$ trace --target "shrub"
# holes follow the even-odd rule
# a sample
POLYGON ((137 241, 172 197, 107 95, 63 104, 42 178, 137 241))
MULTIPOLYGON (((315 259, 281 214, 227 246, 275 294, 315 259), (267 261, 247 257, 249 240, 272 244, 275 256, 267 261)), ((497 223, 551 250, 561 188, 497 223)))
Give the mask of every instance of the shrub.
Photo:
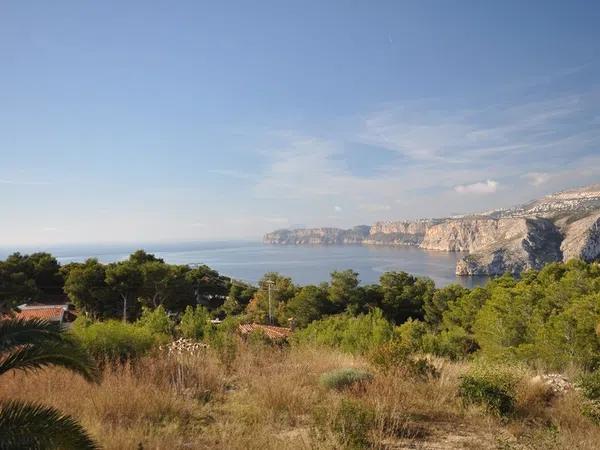
POLYGON ((313 322, 304 329, 297 332, 293 335, 293 343, 300 344, 313 344, 330 346, 351 353, 367 353, 375 347, 390 340, 393 336, 393 327, 383 316, 381 310, 376 309, 370 313, 355 317, 345 314, 333 316, 323 320, 313 322))
POLYGON ((271 339, 263 330, 257 329, 247 335, 246 341, 250 347, 256 350, 259 350, 271 347, 282 347, 288 342, 284 339, 271 339))
POLYGON ((385 371, 399 366, 405 363, 408 359, 410 352, 410 350, 398 340, 393 340, 381 344, 372 349, 367 356, 368 360, 375 366, 385 371))
POLYGON ((585 374, 580 376, 578 380, 577 384, 586 398, 590 400, 600 400, 600 369, 591 373, 585 374))
POLYGON ((405 347, 412 352, 420 351, 422 348, 423 337, 427 334, 427 326, 424 322, 417 320, 409 319, 401 325, 395 328, 394 333, 400 340, 405 347))
POLYGON ((313 410, 313 420, 317 431, 324 435, 334 432, 338 439, 335 444, 335 448, 353 449, 359 449, 368 448, 370 443, 370 433, 376 424, 376 415, 374 410, 363 402, 353 399, 343 399, 335 406, 322 406, 318 407, 313 410))
POLYGON ((239 339, 236 333, 236 330, 239 323, 237 319, 228 317, 220 324, 214 327, 208 328, 206 332, 205 337, 209 344, 215 351, 222 364, 229 370, 231 369, 238 354, 239 339))
POLYGON ((421 357, 416 357, 411 354, 411 350, 403 343, 396 340, 393 340, 380 345, 372 350, 368 355, 368 360, 375 366, 384 371, 395 370, 401 369, 408 376, 422 379, 435 378, 439 377, 439 371, 431 364, 427 358, 421 357))
POLYGON ((447 330, 444 330, 437 334, 429 333, 422 338, 424 352, 446 357, 452 360, 457 360, 465 357, 477 350, 478 346, 473 337, 466 332, 463 328, 455 326, 447 330))
POLYGON ((364 370, 353 368, 343 368, 324 373, 320 378, 320 384, 326 388, 340 390, 359 385, 363 385, 372 380, 372 375, 368 372, 364 370))
POLYGON ((593 422, 598 425, 600 425, 600 401, 594 400, 587 400, 582 403, 581 412, 584 416, 588 418, 593 422))
POLYGON ((493 366, 476 366, 466 375, 462 377, 459 387, 459 394, 467 404, 482 404, 488 411, 501 416, 508 416, 513 414, 515 410, 516 396, 516 388, 522 376, 516 371, 495 365, 493 366))
POLYGON ((210 317, 208 311, 203 306, 197 306, 194 308, 191 306, 187 306, 184 313, 181 318, 181 321, 179 325, 179 331, 183 337, 190 339, 200 340, 204 338, 209 331, 210 325, 210 317))
POLYGON ((406 364, 406 367, 410 375, 421 379, 438 378, 440 374, 439 370, 426 358, 419 358, 415 359, 409 359, 406 364))
POLYGON ((586 398, 582 405, 582 414, 590 419, 596 424, 600 424, 600 370, 596 370, 596 371, 586 374, 580 376, 577 385, 581 390, 581 391, 586 398))
POLYGON ((369 446, 369 433, 375 422, 375 412, 365 404, 356 400, 343 399, 335 417, 333 429, 341 438, 349 448, 364 448, 369 446))
POLYGON ((153 309, 143 306, 141 316, 136 323, 137 325, 145 328, 152 333, 168 336, 172 335, 174 328, 174 323, 167 313, 163 306, 159 305, 158 307, 153 309))
POLYGON ((148 352, 157 343, 154 337, 148 329, 131 324, 113 320, 105 322, 95 322, 91 323, 83 321, 76 322, 71 329, 72 333, 90 353, 95 358, 100 361, 108 359, 110 360, 121 361, 141 356, 148 352))

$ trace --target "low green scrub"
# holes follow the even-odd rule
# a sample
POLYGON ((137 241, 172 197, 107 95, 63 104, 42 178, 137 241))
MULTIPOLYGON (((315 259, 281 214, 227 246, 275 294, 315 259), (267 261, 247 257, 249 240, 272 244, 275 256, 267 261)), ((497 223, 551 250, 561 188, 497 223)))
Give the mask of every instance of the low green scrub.
POLYGON ((300 344, 323 345, 339 349, 346 352, 356 354, 367 353, 377 346, 392 339, 393 335, 393 325, 385 319, 381 310, 376 309, 368 314, 360 315, 355 317, 345 314, 333 316, 322 320, 313 322, 304 329, 297 332, 293 335, 293 343, 300 344))
POLYGON ((466 375, 461 378, 459 389, 459 394, 463 399, 466 404, 477 404, 482 405, 490 412, 496 415, 503 416, 510 416, 515 412, 516 402, 516 393, 517 387, 522 378, 522 374, 517 370, 510 368, 497 365, 478 365, 469 371, 466 375))
POLYGON ((233 366, 233 364, 238 355, 239 349, 239 337, 236 332, 239 322, 237 319, 231 318, 226 318, 222 323, 214 327, 209 327, 206 329, 205 340, 208 344, 216 353, 219 359, 225 367, 230 371, 233 366))
POLYGON ((372 380, 372 375, 368 372, 364 370, 353 368, 343 368, 324 373, 320 378, 320 384, 329 389, 342 390, 354 386, 359 386, 369 382, 372 380))
POLYGON ((173 334, 175 326, 174 321, 170 317, 162 305, 160 305, 153 309, 143 306, 141 317, 136 321, 136 325, 144 328, 153 334, 157 335, 159 340, 164 341, 168 340, 173 334))
POLYGON ((182 316, 178 329, 180 334, 184 337, 189 339, 200 340, 206 337, 209 332, 211 327, 210 316, 206 308, 199 306, 194 307, 190 306, 187 306, 183 315, 182 316))
POLYGON ((335 417, 333 428, 345 443, 347 448, 354 449, 369 448, 369 433, 375 423, 375 412, 365 404, 357 400, 343 399, 335 417))
POLYGON ((384 343, 374 348, 367 356, 368 361, 379 369, 385 372, 393 370, 403 370, 406 375, 416 378, 424 379, 435 378, 439 377, 439 371, 431 363, 427 358, 412 353, 416 350, 410 347, 404 342, 396 339, 384 343))
POLYGON ((600 369, 593 372, 586 374, 580 376, 577 385, 578 387, 586 398, 582 405, 582 414, 590 419, 597 424, 600 424, 600 369))
POLYGON ((147 328, 131 324, 113 320, 104 322, 91 322, 78 319, 70 330, 74 336, 90 353, 95 358, 100 361, 107 360, 123 361, 129 359, 140 357, 150 351, 157 343, 155 336, 147 328))
POLYGON ((327 435, 332 429, 339 439, 340 448, 349 449, 363 449, 371 447, 370 436, 371 430, 376 426, 376 418, 375 411, 370 407, 359 400, 343 398, 337 406, 323 406, 316 408, 313 412, 313 419, 316 430, 327 435))
POLYGON ((577 385, 581 390, 583 394, 587 399, 592 400, 600 400, 600 370, 592 372, 580 376, 577 382, 577 385))
POLYGON ((398 340, 396 339, 381 344, 375 347, 368 353, 367 358, 374 366, 384 371, 393 369, 405 364, 409 358, 411 351, 408 347, 398 340))
POLYGON ((452 360, 456 360, 463 359, 477 350, 478 346, 474 338, 463 329, 459 327, 453 327, 447 330, 444 330, 437 334, 429 333, 423 337, 422 342, 423 351, 448 358, 452 360))

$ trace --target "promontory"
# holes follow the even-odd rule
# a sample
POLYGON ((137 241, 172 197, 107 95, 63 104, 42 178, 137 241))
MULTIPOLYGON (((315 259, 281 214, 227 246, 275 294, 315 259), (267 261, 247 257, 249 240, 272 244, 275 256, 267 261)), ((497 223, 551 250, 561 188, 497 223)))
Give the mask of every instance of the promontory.
POLYGON ((408 245, 430 250, 465 252, 469 253, 458 261, 456 271, 457 275, 497 275, 507 272, 517 274, 530 268, 537 269, 548 263, 576 258, 589 262, 600 260, 600 184, 562 191, 516 207, 457 217, 400 221, 377 222, 370 226, 364 225, 349 229, 325 228, 282 229, 266 234, 263 239, 265 243, 284 245, 408 245))

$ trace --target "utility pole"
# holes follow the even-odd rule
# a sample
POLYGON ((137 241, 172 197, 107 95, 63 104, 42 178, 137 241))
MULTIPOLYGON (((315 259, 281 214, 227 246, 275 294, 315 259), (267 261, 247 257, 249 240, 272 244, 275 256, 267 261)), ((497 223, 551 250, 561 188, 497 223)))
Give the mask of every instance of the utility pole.
POLYGON ((272 307, 271 292, 272 288, 275 283, 275 282, 271 280, 267 280, 266 283, 268 287, 268 311, 269 325, 273 325, 272 316, 272 307))

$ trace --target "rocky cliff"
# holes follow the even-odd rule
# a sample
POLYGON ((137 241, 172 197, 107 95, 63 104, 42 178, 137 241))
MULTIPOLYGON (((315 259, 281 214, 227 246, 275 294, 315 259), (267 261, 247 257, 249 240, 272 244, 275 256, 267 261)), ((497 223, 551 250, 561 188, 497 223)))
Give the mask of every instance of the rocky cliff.
POLYGON ((324 245, 357 244, 362 244, 369 233, 370 226, 358 226, 347 230, 336 228, 318 228, 296 229, 285 229, 279 230, 266 234, 263 239, 264 243, 287 245, 324 245))
POLYGON ((397 221, 377 222, 370 228, 368 237, 363 242, 364 244, 375 245, 420 245, 430 227, 439 223, 443 222, 443 219, 424 219, 415 221, 397 221))
POLYGON ((370 227, 362 226, 346 230, 327 228, 281 230, 265 235, 264 242, 275 244, 358 244, 381 245, 412 245, 431 250, 468 252, 469 254, 457 263, 456 273, 460 275, 496 275, 506 272, 517 273, 530 268, 539 268, 550 262, 578 258, 588 261, 600 260, 600 184, 551 194, 541 199, 511 208, 495 210, 475 215, 449 218, 409 221, 377 222, 370 227))
POLYGON ((561 242, 563 237, 557 226, 550 220, 543 218, 513 218, 509 219, 493 219, 484 230, 469 236, 470 247, 463 250, 472 252, 457 263, 456 271, 457 275, 500 275, 506 272, 516 273, 533 268, 539 268, 548 263, 562 260, 561 242))

